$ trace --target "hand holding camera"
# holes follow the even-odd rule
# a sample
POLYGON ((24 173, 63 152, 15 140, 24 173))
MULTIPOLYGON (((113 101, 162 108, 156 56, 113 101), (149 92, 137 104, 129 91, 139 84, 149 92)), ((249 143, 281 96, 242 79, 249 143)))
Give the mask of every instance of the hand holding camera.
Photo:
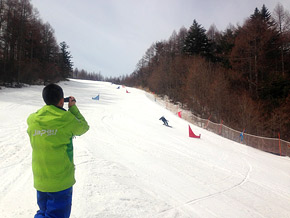
POLYGON ((70 107, 76 104, 76 99, 72 96, 64 98, 64 102, 68 102, 68 107, 70 107))

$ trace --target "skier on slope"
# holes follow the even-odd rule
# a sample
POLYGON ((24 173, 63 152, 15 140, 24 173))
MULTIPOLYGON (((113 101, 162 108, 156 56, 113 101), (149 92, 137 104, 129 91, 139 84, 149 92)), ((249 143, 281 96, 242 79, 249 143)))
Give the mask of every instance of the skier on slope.
POLYGON ((68 104, 69 110, 67 111, 63 108, 64 102, 63 91, 61 87, 55 84, 48 84, 43 90, 42 95, 46 105, 36 112, 30 115, 27 120, 28 127, 27 132, 29 135, 32 148, 32 168, 34 179, 34 186, 37 191, 37 202, 39 209, 34 217, 35 218, 53 217, 58 218, 68 218, 71 212, 72 196, 72 187, 75 183, 75 168, 73 160, 73 150, 72 137, 76 135, 81 135, 88 131, 89 127, 85 119, 77 108, 75 98, 71 96, 68 104))
POLYGON ((169 126, 168 124, 168 120, 165 120, 167 119, 163 116, 158 120, 162 120, 164 124, 164 125, 169 126))

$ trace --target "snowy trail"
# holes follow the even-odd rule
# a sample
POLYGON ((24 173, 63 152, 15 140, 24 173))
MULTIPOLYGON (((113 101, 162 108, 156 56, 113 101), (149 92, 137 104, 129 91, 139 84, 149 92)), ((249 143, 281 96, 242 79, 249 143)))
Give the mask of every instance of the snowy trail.
MULTIPOLYGON (((72 218, 115 218, 125 217, 184 218, 188 217, 231 218, 263 218, 290 217, 290 158, 273 155, 230 141, 198 127, 191 125, 194 132, 201 135, 201 139, 188 138, 188 123, 150 99, 140 90, 129 88, 127 94, 125 88, 117 89, 117 86, 109 83, 77 80, 71 80, 60 83, 64 90, 66 96, 71 95, 76 97, 78 107, 89 123, 91 129, 84 135, 74 139, 74 154, 77 182, 74 187, 72 218), (163 114, 174 128, 166 128, 159 119, 163 114), (92 100, 97 94, 101 95, 99 101, 92 100)), ((33 86, 20 89, 0 89, 0 218, 31 218, 37 209, 35 192, 33 185, 31 166, 31 150, 26 130, 26 119, 29 114, 39 109, 43 104, 41 93, 43 86, 33 86)))

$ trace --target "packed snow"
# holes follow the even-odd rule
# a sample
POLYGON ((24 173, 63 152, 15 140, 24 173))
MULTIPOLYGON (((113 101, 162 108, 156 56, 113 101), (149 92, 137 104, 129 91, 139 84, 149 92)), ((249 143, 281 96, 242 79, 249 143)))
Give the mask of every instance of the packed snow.
MULTIPOLYGON (((66 96, 74 96, 77 100, 77 105, 90 125, 90 129, 85 135, 74 138, 74 155, 77 182, 74 186, 73 202, 71 217, 76 218, 180 218, 285 218, 290 217, 290 159, 263 152, 229 140, 190 124, 193 131, 197 135, 201 134, 201 139, 188 138, 188 122, 167 110, 149 94, 141 90, 115 85, 110 83, 81 80, 70 80, 58 83, 64 90, 66 96), (158 118, 165 116, 172 128, 164 126, 158 118), (99 94, 99 100, 91 99, 99 94)), ((44 105, 41 94, 43 86, 29 86, 19 89, 1 88, 0 94, 0 218, 32 218, 37 210, 36 191, 33 187, 33 179, 31 165, 31 149, 28 136, 26 132, 27 127, 26 120, 28 115, 36 111, 44 105)))

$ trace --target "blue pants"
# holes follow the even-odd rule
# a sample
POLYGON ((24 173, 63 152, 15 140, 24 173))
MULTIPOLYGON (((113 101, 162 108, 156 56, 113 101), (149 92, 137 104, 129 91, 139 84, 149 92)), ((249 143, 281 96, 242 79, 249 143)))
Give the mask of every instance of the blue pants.
POLYGON ((38 210, 36 216, 35 214, 34 218, 69 218, 71 212, 72 196, 72 187, 70 188, 62 191, 56 192, 45 192, 37 191, 37 203, 39 207, 40 210, 38 210))

